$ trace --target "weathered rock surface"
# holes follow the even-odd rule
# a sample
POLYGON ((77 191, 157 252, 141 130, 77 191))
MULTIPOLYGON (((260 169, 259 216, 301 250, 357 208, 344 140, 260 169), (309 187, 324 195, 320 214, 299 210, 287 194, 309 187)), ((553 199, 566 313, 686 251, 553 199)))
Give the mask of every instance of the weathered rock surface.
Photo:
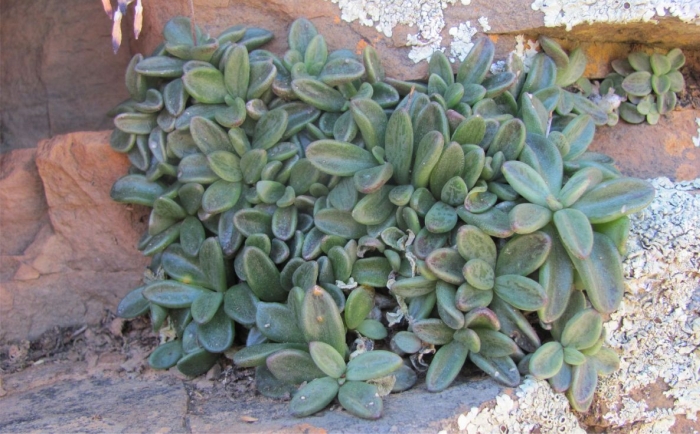
POLYGON ((148 369, 140 374, 125 374, 118 364, 101 363, 101 359, 122 359, 118 354, 108 353, 88 362, 59 363, 33 367, 4 377, 2 386, 6 395, 0 399, 0 432, 59 432, 78 431, 88 433, 114 432, 207 433, 223 432, 244 433, 276 432, 289 433, 351 433, 436 432, 454 425, 454 415, 494 399, 504 389, 489 379, 468 380, 460 379, 446 391, 426 397, 427 391, 421 387, 399 394, 385 397, 383 417, 377 421, 363 420, 348 414, 337 405, 312 417, 298 419, 289 415, 288 402, 261 397, 250 389, 231 395, 225 389, 227 383, 223 375, 214 381, 205 380, 185 381, 170 373, 159 373, 148 369))
POLYGON ((664 176, 678 181, 685 180, 693 180, 700 177, 700 148, 693 145, 692 137, 700 136, 699 127, 695 120, 700 117, 700 110, 688 110, 673 111, 669 116, 663 116, 657 125, 642 124, 634 125, 620 121, 615 127, 599 127, 589 150, 609 155, 615 160, 618 168, 626 175, 644 179, 664 176))
MULTIPOLYGON (((423 78, 427 70, 427 61, 416 64, 409 58, 408 35, 418 35, 422 43, 431 43, 427 38, 442 38, 442 45, 449 55, 452 38, 448 30, 468 22, 481 33, 490 36, 497 46, 497 57, 502 58, 515 47, 515 35, 523 34, 535 40, 540 33, 556 38, 568 48, 575 44, 582 46, 590 59, 596 59, 587 69, 586 76, 603 77, 609 70, 610 61, 625 55, 634 47, 653 45, 667 50, 674 47, 690 50, 700 50, 700 26, 682 22, 674 17, 662 17, 652 22, 635 22, 623 24, 603 23, 576 26, 569 32, 563 27, 545 27, 545 14, 532 8, 533 0, 472 0, 467 6, 459 2, 410 1, 406 2, 388 1, 381 6, 371 2, 349 1, 332 3, 326 0, 274 0, 263 2, 242 2, 226 0, 195 0, 196 22, 213 35, 231 25, 244 23, 265 28, 275 33, 275 40, 265 48, 277 53, 283 53, 286 48, 286 37, 289 24, 301 15, 309 18, 324 36, 330 49, 353 48, 359 53, 368 43, 377 48, 388 73, 399 79, 423 78), (481 17, 487 18, 490 29, 485 32, 478 22, 481 17), (421 10, 406 10, 406 4, 421 10), (374 27, 382 25, 382 34, 374 27), (386 22, 397 23, 392 29, 386 22), (364 19, 368 25, 360 24, 364 19)), ((169 18, 176 15, 190 16, 189 4, 164 0, 152 0, 144 3, 144 24, 141 38, 131 44, 132 51, 149 53, 161 42, 161 30, 169 18)), ((616 8, 625 8, 622 3, 616 8)))
POLYGON ((187 433, 184 421, 188 398, 182 383, 174 377, 165 375, 145 381, 141 378, 134 379, 112 375, 88 375, 87 362, 71 364, 66 363, 35 367, 4 378, 5 396, 0 399, 0 432, 36 432, 131 433, 187 433))
MULTIPOLYGON (((17 165, 1 182, 15 179, 12 199, 2 213, 3 242, 15 249, 4 251, 0 267, 0 340, 32 339, 52 327, 95 322, 101 317, 105 308, 113 310, 123 295, 139 283, 146 260, 134 248, 145 227, 143 221, 144 210, 138 207, 128 207, 112 202, 109 193, 112 183, 126 172, 129 163, 126 157, 112 151, 108 146, 109 132, 67 134, 41 143, 36 153, 36 169, 30 169, 35 159, 25 158, 23 165, 17 165), (35 203, 32 209, 12 204, 35 203), (29 214, 33 208, 37 214, 29 214)), ((33 152, 23 150, 10 152, 3 160, 14 161, 33 152)), ((6 184, 0 184, 4 195, 6 184)))
POLYGON ((0 59, 0 153, 12 149, 36 147, 40 139, 73 131, 111 129, 111 120, 105 115, 108 110, 128 96, 124 84, 123 73, 131 56, 125 48, 115 56, 111 51, 110 21, 102 9, 101 2, 94 0, 80 0, 67 2, 56 0, 30 1, 20 0, 3 0, 0 4, 2 50, 0 59))
POLYGON ((26 149, 0 155, 0 206, 0 216, 2 239, 0 246, 0 256, 7 256, 21 254, 32 241, 42 226, 48 222, 47 207, 45 199, 43 186, 39 177, 35 161, 36 149, 26 149))

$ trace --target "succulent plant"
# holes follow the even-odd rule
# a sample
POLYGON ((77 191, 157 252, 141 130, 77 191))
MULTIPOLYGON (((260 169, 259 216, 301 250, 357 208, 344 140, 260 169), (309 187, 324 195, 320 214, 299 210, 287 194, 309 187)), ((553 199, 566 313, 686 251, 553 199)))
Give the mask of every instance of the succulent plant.
POLYGON ((131 98, 116 108, 112 148, 128 155, 133 168, 112 187, 115 201, 152 207, 147 230, 138 248, 153 259, 144 285, 125 295, 116 312, 126 319, 149 313, 154 328, 167 338, 149 357, 155 369, 176 368, 190 377, 204 374, 225 352, 238 366, 255 368, 257 390, 269 397, 291 397, 290 410, 296 417, 314 414, 334 400, 355 416, 376 420, 382 414, 382 396, 410 388, 424 372, 429 391, 447 388, 468 361, 507 386, 518 385, 521 371, 549 381, 581 411, 590 405, 598 374, 615 369, 616 354, 602 347, 602 315, 617 309, 623 292, 621 262, 631 214, 649 204, 655 192, 646 182, 620 176, 609 157, 587 151, 597 126, 609 123, 609 114, 577 90, 591 85, 582 76, 586 60, 580 49, 568 54, 546 37, 528 73, 518 58, 511 56, 506 73, 488 75, 495 50, 489 38, 480 39, 456 72, 440 51, 431 58, 427 82, 409 82, 387 78, 377 52, 369 45, 359 58, 346 49, 331 52, 311 22, 301 18, 290 25, 287 52, 281 57, 260 48, 273 34, 261 29, 236 24, 213 39, 181 16, 169 22, 163 32, 165 43, 150 56, 135 55, 127 69, 126 82, 131 98))
POLYGON ((657 123, 661 115, 667 114, 674 109, 677 103, 677 94, 683 91, 685 84, 684 78, 679 70, 685 63, 685 57, 681 50, 676 48, 665 54, 654 53, 650 55, 643 52, 633 52, 625 59, 618 59, 612 62, 612 66, 615 72, 610 73, 600 84, 600 91, 602 95, 614 93, 627 98, 627 102, 623 102, 619 108, 619 116, 625 121, 635 124, 646 121, 652 125, 657 123))

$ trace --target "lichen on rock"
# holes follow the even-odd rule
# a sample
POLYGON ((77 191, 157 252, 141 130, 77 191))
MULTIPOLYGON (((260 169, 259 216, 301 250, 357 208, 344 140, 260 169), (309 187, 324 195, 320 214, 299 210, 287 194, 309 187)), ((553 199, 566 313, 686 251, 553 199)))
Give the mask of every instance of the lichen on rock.
POLYGON ((585 1, 575 0, 535 0, 531 6, 533 10, 539 10, 545 14, 544 21, 546 26, 551 27, 565 26, 569 31, 573 26, 584 23, 610 23, 647 22, 651 21, 656 17, 662 17, 668 14, 686 22, 700 25, 700 4, 695 0, 632 0, 623 2, 618 0, 585 1))
POLYGON ((619 371, 607 378, 601 379, 598 398, 610 410, 602 417, 613 425, 622 426, 638 422, 649 425, 656 424, 677 414, 683 414, 691 420, 697 420, 697 413, 700 409, 700 286, 700 197, 696 194, 700 186, 700 181, 672 183, 666 178, 660 178, 652 181, 657 193, 655 200, 645 211, 631 217, 630 239, 628 243, 628 258, 624 263, 628 285, 624 300, 620 308, 605 325, 610 346, 621 351, 621 366, 619 371), (675 400, 672 409, 647 409, 646 403, 632 399, 631 393, 661 379, 670 389, 663 394, 675 400))

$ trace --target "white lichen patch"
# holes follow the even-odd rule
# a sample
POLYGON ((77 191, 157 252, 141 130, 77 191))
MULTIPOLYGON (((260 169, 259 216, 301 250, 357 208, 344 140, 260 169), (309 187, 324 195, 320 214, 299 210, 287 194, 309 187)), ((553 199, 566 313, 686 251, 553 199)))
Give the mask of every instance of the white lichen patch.
POLYGON ((696 0, 547 0, 535 0, 531 6, 533 10, 538 10, 544 13, 544 21, 546 26, 551 27, 565 26, 569 30, 576 25, 584 23, 614 23, 645 22, 653 21, 654 17, 660 17, 670 15, 678 18, 683 21, 700 25, 700 2, 696 0))
MULTIPOLYGON (((330 0, 338 5, 341 10, 341 18, 348 22, 357 21, 366 26, 375 27, 377 31, 388 37, 392 37, 394 28, 399 24, 417 28, 417 33, 407 35, 407 46, 412 47, 408 57, 416 63, 429 59, 433 52, 446 50, 442 45, 443 40, 441 33, 445 27, 444 10, 449 5, 454 5, 458 0, 330 0)), ((477 30, 472 31, 470 24, 466 23, 468 29, 462 29, 463 25, 455 29, 456 34, 450 33, 454 39, 450 49, 454 52, 453 57, 465 56, 471 46, 471 38, 477 30)), ((482 17, 478 21, 485 33, 491 30, 487 17, 482 17)), ((462 5, 469 5, 472 0, 459 0, 462 5)))
POLYGON ((602 416, 613 425, 623 426, 642 421, 641 427, 668 424, 675 414, 683 414, 691 420, 697 420, 697 414, 700 409, 700 195, 688 191, 700 189, 700 181, 672 183, 665 177, 653 181, 657 193, 655 199, 647 209, 631 218, 632 222, 627 259, 624 263, 627 291, 620 309, 611 315, 610 321, 605 324, 608 344, 620 352, 621 364, 619 371, 601 381, 597 397, 611 410, 602 416), (670 389, 663 394, 674 400, 673 409, 648 409, 644 401, 634 401, 630 395, 633 391, 654 383, 661 379, 670 389))
MULTIPOLYGON (((610 426, 638 433, 666 433, 675 423, 677 414, 696 421, 700 407, 700 179, 690 182, 673 183, 666 178, 651 180, 656 190, 656 198, 645 211, 632 216, 627 258, 624 262, 627 290, 621 307, 605 325, 607 344, 619 353, 621 361, 620 369, 611 376, 600 378, 596 399, 599 405, 594 404, 594 408, 608 408, 608 413, 600 415, 610 426), (633 392, 660 380, 668 386, 665 396, 674 400, 670 408, 652 408, 642 399, 634 400, 633 392)), ((553 392, 546 381, 538 381, 528 375, 515 393, 515 400, 505 393, 496 398, 495 404, 482 409, 472 408, 469 413, 458 415, 458 428, 471 434, 511 432, 584 432, 564 395, 553 392)))
POLYGON ((517 35, 516 38, 516 45, 514 50, 511 55, 517 56, 522 60, 525 72, 529 72, 530 67, 535 56, 538 52, 539 42, 530 40, 525 41, 524 35, 517 35))
POLYGON ((468 22, 458 24, 458 27, 453 27, 448 30, 453 39, 450 45, 450 60, 454 62, 457 59, 463 61, 471 50, 474 45, 472 39, 478 31, 476 28, 471 26, 471 21, 466 21, 468 22))
POLYGON ((481 409, 474 407, 468 412, 459 416, 457 422, 460 431, 465 431, 469 434, 499 434, 504 432, 521 433, 529 433, 535 431, 543 433, 563 432, 575 434, 581 434, 585 433, 571 410, 565 395, 554 393, 545 381, 539 381, 528 375, 515 391, 516 401, 506 394, 499 395, 496 399, 495 406, 481 409))
POLYGON ((692 137, 693 143, 695 147, 700 147, 700 117, 698 118, 696 118, 696 123, 698 127, 697 132, 697 137, 692 137))
POLYGON ((479 18, 478 21, 483 30, 483 32, 488 32, 492 29, 491 28, 488 22, 488 17, 483 16, 479 18))

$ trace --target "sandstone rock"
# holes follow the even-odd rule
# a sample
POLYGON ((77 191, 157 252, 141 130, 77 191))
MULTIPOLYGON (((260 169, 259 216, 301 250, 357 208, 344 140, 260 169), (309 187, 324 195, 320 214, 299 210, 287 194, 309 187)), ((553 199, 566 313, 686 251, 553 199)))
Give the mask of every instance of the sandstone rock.
POLYGON ((642 124, 634 125, 621 122, 613 127, 598 127, 595 138, 589 150, 606 154, 614 158, 618 167, 625 175, 643 178, 652 178, 664 176, 677 181, 692 180, 700 177, 700 148, 693 146, 692 137, 699 136, 696 118, 700 118, 700 110, 687 109, 673 112, 668 116, 662 116, 657 125, 642 124))
POLYGON ((0 155, 0 216, 1 232, 4 238, 0 244, 0 256, 21 254, 32 241, 41 227, 48 222, 47 207, 42 184, 34 161, 36 150, 32 149, 25 149, 0 155))
POLYGON ((64 1, 56 0, 29 2, 22 0, 3 0, 0 6, 2 21, 0 32, 3 48, 0 57, 0 121, 2 133, 0 153, 12 149, 36 147, 39 140, 72 131, 111 128, 112 123, 105 113, 128 96, 124 84, 123 73, 131 56, 127 49, 123 49, 115 56, 111 50, 110 21, 105 14, 99 1, 91 0, 72 1, 69 7, 64 1))
POLYGON ((109 132, 77 133, 60 136, 40 143, 37 153, 36 163, 44 184, 52 228, 57 235, 64 238, 72 250, 70 259, 65 262, 66 266, 75 271, 90 270, 106 272, 127 270, 142 266, 143 261, 135 251, 135 244, 145 227, 143 223, 143 208, 125 206, 112 201, 109 195, 112 184, 126 173, 130 163, 126 157, 111 150, 109 146, 109 132))
MULTIPOLYGON (((467 22, 481 33, 488 35, 497 45, 497 58, 503 58, 515 47, 515 35, 523 34, 534 41, 540 33, 555 38, 567 48, 581 45, 591 62, 586 72, 586 76, 601 77, 610 72, 609 61, 626 55, 634 47, 653 45, 664 50, 677 47, 689 50, 700 50, 700 27, 672 17, 662 17, 655 21, 620 24, 601 23, 574 26, 569 32, 563 27, 545 27, 544 13, 532 9, 533 0, 473 0, 467 5, 457 2, 422 2, 422 13, 407 11, 396 17, 384 17, 386 7, 375 7, 365 2, 353 1, 342 2, 291 0, 276 0, 265 2, 232 2, 225 0, 195 0, 196 22, 213 35, 229 26, 244 23, 265 28, 275 33, 275 38, 266 48, 281 55, 287 48, 286 39, 289 23, 301 16, 308 17, 325 37, 330 49, 353 48, 359 53, 369 43, 379 51, 387 72, 398 79, 414 79, 424 77, 427 71, 427 61, 416 64, 408 58, 407 36, 419 34, 426 44, 425 36, 442 37, 441 44, 449 55, 451 38, 449 29, 467 22), (383 24, 383 20, 396 22, 389 37, 374 27, 383 24), (485 32, 478 22, 481 17, 486 17, 491 28, 485 32), (404 22, 416 15, 419 22, 404 22), (348 17, 355 19, 351 22, 345 21, 348 17), (359 22, 368 19, 365 26, 359 22)), ((162 40, 161 31, 165 23, 173 16, 190 14, 188 4, 161 0, 152 0, 144 3, 144 21, 142 35, 138 41, 132 41, 132 52, 150 53, 162 40)))
MULTIPOLYGON (((127 158, 109 149, 109 132, 67 134, 41 143, 36 154, 36 162, 46 198, 47 214, 44 218, 44 226, 33 234, 33 242, 27 247, 3 256, 0 266, 0 340, 32 339, 52 327, 98 322, 106 309, 114 310, 122 296, 139 284, 144 267, 149 261, 137 252, 135 246, 145 228, 144 208, 128 207, 111 201, 109 194, 112 183, 126 172, 129 165, 127 158)), ((24 196, 28 201, 36 194, 32 189, 24 190, 24 196)), ((3 241, 18 244, 12 237, 5 235, 3 222, 3 241)), ((14 151, 11 155, 28 151, 14 151)))

